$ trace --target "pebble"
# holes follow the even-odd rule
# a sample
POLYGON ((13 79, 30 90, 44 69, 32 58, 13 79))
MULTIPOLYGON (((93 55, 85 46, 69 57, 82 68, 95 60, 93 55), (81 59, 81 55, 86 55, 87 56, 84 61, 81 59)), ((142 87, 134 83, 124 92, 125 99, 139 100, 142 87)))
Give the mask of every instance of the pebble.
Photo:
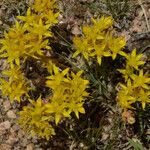
POLYGON ((8 118, 13 119, 17 118, 16 117, 16 114, 11 110, 10 109, 7 113, 8 118))
POLYGON ((0 144, 0 146, 1 150, 11 150, 11 146, 7 144, 0 144))
POLYGON ((1 20, 0 21, 0 25, 2 25, 3 24, 1 20))
POLYGON ((9 100, 5 100, 3 103, 4 110, 7 111, 11 108, 11 105, 9 100))
POLYGON ((34 150, 34 145, 32 144, 28 144, 26 148, 26 150, 34 150))
POLYGON ((19 126, 20 125, 14 124, 12 127, 12 128, 14 131, 18 131, 20 129, 19 126))
POLYGON ((77 35, 81 34, 81 31, 78 25, 76 25, 72 28, 72 32, 71 30, 72 34, 77 35))
POLYGON ((109 135, 110 134, 104 133, 102 133, 102 137, 101 140, 104 141, 108 139, 109 135))
POLYGON ((0 123, 0 130, 4 131, 5 130, 9 129, 11 127, 11 123, 9 121, 5 121, 5 122, 0 123))
POLYGON ((25 147, 27 146, 28 142, 27 138, 24 138, 22 141, 22 146, 25 147))
POLYGON ((13 133, 9 135, 8 140, 6 140, 6 143, 13 146, 18 140, 16 133, 13 133))
POLYGON ((22 139, 25 135, 25 132, 23 130, 19 130, 18 133, 18 138, 22 139))

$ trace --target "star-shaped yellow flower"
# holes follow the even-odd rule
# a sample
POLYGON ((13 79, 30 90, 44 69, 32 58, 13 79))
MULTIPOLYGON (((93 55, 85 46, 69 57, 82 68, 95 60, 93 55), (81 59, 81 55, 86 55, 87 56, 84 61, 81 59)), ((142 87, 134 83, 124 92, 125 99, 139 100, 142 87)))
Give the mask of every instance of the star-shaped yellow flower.
POLYGON ((136 68, 134 69, 138 70, 138 67, 144 64, 145 62, 140 59, 143 57, 143 54, 138 54, 137 56, 136 51, 136 49, 134 49, 131 54, 127 54, 122 52, 121 55, 123 55, 127 60, 127 65, 129 65, 131 67, 136 68))
POLYGON ((130 77, 133 79, 134 83, 134 87, 141 87, 145 89, 149 89, 150 79, 147 75, 148 74, 143 74, 143 70, 140 70, 139 73, 139 75, 134 74, 130 77))

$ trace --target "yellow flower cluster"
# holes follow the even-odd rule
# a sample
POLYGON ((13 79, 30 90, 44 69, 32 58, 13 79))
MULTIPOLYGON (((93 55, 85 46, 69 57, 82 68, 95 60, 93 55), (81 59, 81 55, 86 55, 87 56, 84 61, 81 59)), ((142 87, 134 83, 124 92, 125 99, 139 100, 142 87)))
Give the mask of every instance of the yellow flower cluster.
POLYGON ((8 79, 6 80, 2 78, 0 78, 0 82, 1 82, 0 88, 2 91, 2 95, 5 96, 9 96, 10 100, 13 102, 14 100, 18 100, 16 101, 20 102, 21 96, 24 95, 29 95, 27 94, 30 88, 28 86, 29 82, 24 76, 21 71, 19 67, 15 67, 13 68, 12 68, 8 70, 2 72, 3 74, 4 75, 8 77, 8 79))
POLYGON ((45 114, 45 109, 44 104, 40 96, 36 101, 32 100, 30 100, 31 104, 27 106, 24 106, 22 111, 19 112, 20 117, 18 121, 18 122, 22 127, 25 131, 33 136, 37 136, 41 138, 46 138, 48 140, 53 135, 55 135, 55 132, 53 128, 50 123, 50 121, 53 121, 53 117, 45 114))
POLYGON ((68 68, 60 72, 59 68, 54 65, 53 68, 55 69, 53 70, 54 74, 52 75, 47 77, 46 85, 53 90, 53 95, 49 99, 48 98, 46 103, 44 103, 40 96, 37 101, 30 100, 30 101, 32 105, 25 106, 21 112, 19 113, 20 115, 19 123, 25 130, 33 135, 37 135, 38 137, 43 138, 49 139, 52 135, 56 135, 55 134, 53 127, 49 123, 55 121, 56 125, 59 123, 62 117, 70 117, 71 112, 74 112, 79 119, 79 112, 81 113, 85 113, 83 106, 84 100, 85 102, 85 97, 89 95, 88 94, 85 90, 87 86, 89 80, 85 80, 80 77, 82 73, 82 71, 81 71, 76 74, 75 75, 72 71, 70 75, 69 73, 69 69, 68 68))
POLYGON ((80 77, 82 73, 82 71, 80 71, 76 74, 75 75, 72 71, 69 75, 69 70, 68 68, 64 70, 61 73, 58 67, 54 66, 54 74, 51 76, 47 77, 46 86, 52 89, 53 91, 53 96, 50 100, 50 103, 46 104, 46 108, 47 108, 46 112, 52 114, 54 113, 55 115, 55 121, 57 125, 62 116, 67 117, 69 117, 71 112, 74 112, 77 117, 78 119, 79 117, 79 112, 81 113, 85 113, 85 111, 83 107, 85 97, 89 95, 88 94, 85 90, 89 82, 88 80, 85 80, 80 77))
MULTIPOLYGON (((28 86, 29 81, 26 80, 20 68, 27 58, 32 57, 36 59, 40 56, 44 55, 44 50, 49 49, 48 42, 48 37, 53 36, 50 30, 52 25, 58 22, 57 18, 58 18, 59 13, 55 13, 55 9, 57 9, 57 4, 56 6, 55 0, 35 0, 28 9, 26 16, 17 16, 23 23, 16 22, 14 26, 9 31, 4 33, 4 38, 0 41, 2 45, 0 57, 7 57, 7 62, 10 66, 10 69, 6 71, 3 71, 3 75, 7 76, 7 80, 0 78, 1 83, 0 87, 4 96, 9 96, 11 101, 17 100, 19 103, 22 95, 27 95, 29 99, 28 91, 31 89, 28 86)), ((85 99, 88 94, 85 90, 87 86, 88 81, 81 78, 82 70, 76 74, 72 72, 69 73, 69 68, 62 71, 57 67, 50 61, 48 62, 43 62, 44 66, 51 75, 47 77, 46 82, 46 86, 53 90, 53 95, 49 98, 47 103, 44 103, 40 96, 36 101, 33 100, 28 100, 30 101, 29 105, 25 106, 20 113, 19 124, 28 132, 39 137, 48 139, 55 134, 54 130, 51 124, 54 120, 57 125, 59 123, 62 117, 69 117, 73 111, 79 119, 79 113, 85 113, 83 106, 85 99)))
POLYGON ((131 54, 127 54, 123 52, 122 54, 126 59, 126 65, 125 69, 119 69, 120 73, 122 73, 123 76, 125 80, 125 84, 119 83, 121 89, 118 93, 118 100, 120 105, 124 110, 129 109, 134 109, 133 105, 135 102, 139 102, 142 104, 142 108, 145 109, 146 105, 150 103, 150 79, 146 73, 144 75, 143 70, 138 68, 145 63, 145 62, 141 60, 143 56, 142 54, 136 54, 136 49, 134 49, 131 54))
POLYGON ((52 36, 52 34, 50 30, 50 27, 54 24, 58 22, 57 18, 59 14, 60 13, 54 13, 54 11, 56 7, 55 1, 43 0, 35 0, 33 6, 32 4, 30 8, 28 8, 26 16, 18 16, 19 19, 23 21, 21 24, 17 21, 13 27, 9 29, 8 33, 4 32, 4 37, 0 42, 2 45, 0 57, 7 57, 7 62, 11 64, 11 66, 15 64, 19 66, 20 64, 20 60, 26 60, 27 57, 33 57, 38 59, 39 55, 43 55, 43 50, 51 48, 48 45, 48 40, 47 38, 52 36))
POLYGON ((122 51, 121 51, 124 47, 126 43, 125 39, 121 37, 115 37, 110 29, 112 27, 113 21, 111 17, 102 17, 98 20, 94 20, 93 18, 93 25, 91 26, 83 26, 83 36, 74 38, 73 41, 76 51, 73 55, 73 57, 75 57, 81 53, 84 57, 84 58, 88 60, 91 57, 96 57, 99 64, 101 64, 101 60, 103 56, 107 57, 111 56, 113 60, 114 59, 116 58, 117 54, 122 54, 122 51))
MULTIPOLYGON (((17 16, 20 21, 16 21, 14 26, 9 29, 9 31, 4 33, 4 38, 0 40, 0 44, 3 46, 0 50, 0 58, 6 58, 7 63, 10 69, 2 72, 6 77, 4 78, 0 78, 0 88, 2 91, 3 96, 8 96, 12 102, 16 99, 19 103, 22 96, 25 95, 29 98, 28 92, 31 88, 28 80, 27 80, 22 72, 22 66, 27 58, 32 58, 39 59, 39 57, 44 55, 44 51, 50 49, 48 45, 48 38, 52 36, 51 27, 58 22, 58 16, 59 14, 55 0, 35 0, 29 7, 25 16, 17 16)), ((23 109, 20 113, 20 117, 19 122, 23 127, 33 135, 37 135, 42 138, 46 138, 48 139, 55 134, 54 130, 49 123, 51 117, 50 115, 45 117, 43 111, 44 111, 41 98, 36 101, 30 100, 31 104, 27 106, 23 107, 23 109)), ((45 65, 48 66, 49 64, 45 65)))
POLYGON ((20 102, 20 97, 23 95, 27 95, 29 88, 27 88, 27 84, 28 85, 24 76, 21 72, 20 66, 22 65, 27 58, 32 57, 36 59, 43 55, 43 51, 51 48, 48 45, 48 40, 47 38, 52 36, 50 29, 52 25, 58 22, 58 17, 59 13, 55 13, 56 4, 54 0, 51 1, 47 0, 35 0, 33 4, 28 8, 26 16, 18 16, 19 19, 22 20, 22 24, 17 21, 16 21, 14 26, 13 27, 9 29, 9 31, 4 33, 4 38, 0 40, 0 44, 2 44, 2 48, 0 50, 0 57, 2 58, 6 57, 7 62, 10 66, 10 68, 8 72, 5 71, 5 75, 10 79, 6 80, 2 78, 3 79, 0 79, 1 84, 0 89, 2 90, 2 94, 5 96, 9 96, 11 101, 16 100, 20 102))

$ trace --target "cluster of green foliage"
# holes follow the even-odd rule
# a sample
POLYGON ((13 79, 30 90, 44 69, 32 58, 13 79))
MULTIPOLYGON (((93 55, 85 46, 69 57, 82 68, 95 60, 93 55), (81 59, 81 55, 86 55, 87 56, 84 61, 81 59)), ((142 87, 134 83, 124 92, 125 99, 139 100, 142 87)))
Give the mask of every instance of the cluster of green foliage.
MULTIPOLYGON (((0 79, 1 84, 0 86, 3 96, 8 96, 12 102, 16 101, 20 103, 26 98, 28 105, 24 106, 19 113, 19 124, 29 133, 34 136, 36 135, 40 138, 50 139, 55 133, 54 124, 58 126, 65 118, 70 118, 73 112, 78 119, 79 117, 79 113, 85 114, 86 110, 84 107, 86 100, 92 98, 90 91, 90 81, 86 79, 86 71, 81 69, 77 72, 67 66, 63 70, 54 63, 50 56, 54 53, 50 45, 50 39, 54 36, 52 32, 52 27, 58 23, 59 10, 55 0, 35 0, 34 2, 30 2, 30 5, 25 16, 18 16, 19 21, 16 21, 14 26, 4 33, 4 38, 0 40, 2 47, 0 50, 0 57, 6 59, 9 69, 2 72, 6 77, 0 79), (37 86, 45 87, 51 90, 52 94, 46 93, 44 97, 32 98, 30 93, 36 89, 34 86, 33 80, 28 78, 24 70, 24 66, 28 60, 33 60, 42 64, 41 67, 45 68, 46 72, 43 76, 45 80, 37 86)), ((142 68, 145 63, 143 59, 143 54, 136 54, 136 49, 133 50, 131 54, 123 51, 126 44, 125 38, 116 36, 113 29, 113 19, 110 17, 104 17, 104 16, 99 19, 92 18, 92 22, 90 26, 83 26, 83 34, 73 38, 73 45, 71 50, 75 50, 71 54, 73 60, 77 60, 82 59, 88 67, 96 60, 97 65, 102 66, 104 58, 112 59, 112 61, 116 60, 118 56, 126 59, 125 69, 118 69, 124 79, 123 83, 118 83, 119 90, 117 96, 117 101, 124 112, 130 109, 135 109, 137 103, 141 105, 144 110, 150 102, 150 79, 142 68)))

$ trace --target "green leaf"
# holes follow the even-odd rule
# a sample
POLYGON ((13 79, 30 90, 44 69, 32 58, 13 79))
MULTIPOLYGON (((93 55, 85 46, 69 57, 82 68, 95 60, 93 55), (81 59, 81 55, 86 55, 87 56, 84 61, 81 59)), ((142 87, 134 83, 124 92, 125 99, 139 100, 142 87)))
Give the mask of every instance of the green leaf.
POLYGON ((129 143, 134 149, 135 150, 144 150, 144 148, 141 143, 132 139, 130 139, 128 138, 129 143))

